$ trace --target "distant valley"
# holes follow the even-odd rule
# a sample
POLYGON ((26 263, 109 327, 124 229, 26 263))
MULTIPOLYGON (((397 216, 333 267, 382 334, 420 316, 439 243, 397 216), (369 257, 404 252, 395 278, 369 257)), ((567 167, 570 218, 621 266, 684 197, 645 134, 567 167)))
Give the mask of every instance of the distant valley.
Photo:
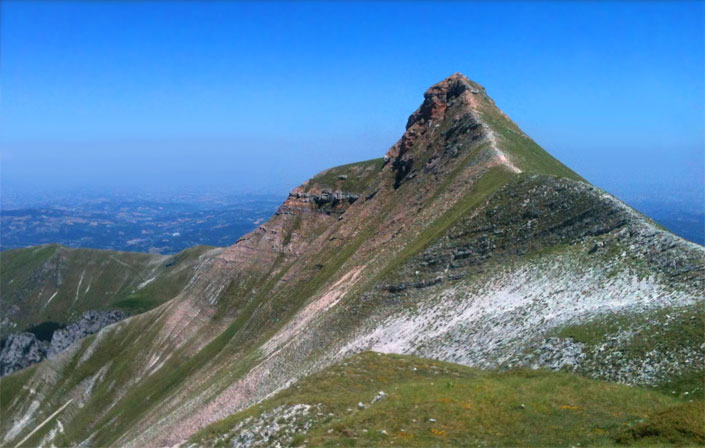
POLYGON ((281 197, 274 195, 233 195, 209 195, 177 196, 154 199, 149 197, 114 195, 80 197, 72 203, 70 199, 5 205, 0 213, 1 226, 0 250, 55 243, 74 248, 105 249, 163 254, 172 254, 196 245, 219 246, 230 246, 241 236, 253 230, 271 216, 281 202, 281 197))

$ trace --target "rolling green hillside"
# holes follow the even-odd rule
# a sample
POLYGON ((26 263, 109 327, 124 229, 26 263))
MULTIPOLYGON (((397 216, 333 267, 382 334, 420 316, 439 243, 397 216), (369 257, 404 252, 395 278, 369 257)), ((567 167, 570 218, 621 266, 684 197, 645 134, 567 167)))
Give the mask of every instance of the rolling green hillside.
POLYGON ((0 302, 3 312, 0 339, 12 332, 22 331, 45 322, 64 324, 76 318, 86 310, 121 309, 130 313, 139 313, 153 308, 177 295, 192 276, 195 262, 210 248, 203 246, 192 248, 172 256, 90 249, 73 249, 55 245, 45 245, 31 248, 7 250, 0 253, 0 288, 2 292, 0 302))

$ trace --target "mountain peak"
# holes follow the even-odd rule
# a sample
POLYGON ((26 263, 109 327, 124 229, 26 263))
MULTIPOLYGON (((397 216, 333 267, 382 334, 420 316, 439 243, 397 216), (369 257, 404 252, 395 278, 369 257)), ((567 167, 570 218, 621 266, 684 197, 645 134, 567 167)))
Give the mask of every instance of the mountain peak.
MULTIPOLYGON (((444 166, 448 169, 458 161, 461 148, 468 148, 482 141, 489 142, 493 153, 490 158, 497 156, 499 162, 511 167, 514 172, 520 172, 499 150, 493 133, 488 125, 484 123, 482 116, 489 112, 493 113, 498 110, 481 85, 474 82, 461 73, 455 73, 425 90, 423 103, 409 117, 404 134, 389 150, 385 156, 385 161, 392 161, 392 170, 396 172, 395 188, 398 187, 407 174, 411 174, 410 178, 414 177, 413 171, 419 168, 418 162, 423 159, 433 166, 444 166)), ((437 171, 429 166, 424 168, 424 172, 437 171)))
POLYGON ((457 72, 430 87, 424 94, 424 101, 420 108, 409 117, 406 128, 408 129, 416 123, 441 119, 448 105, 459 99, 472 107, 475 103, 470 96, 484 91, 484 87, 472 81, 463 74, 457 72))
POLYGON ((484 89, 481 85, 473 81, 463 74, 459 72, 456 72, 429 88, 426 93, 433 91, 444 92, 457 95, 461 93, 465 90, 479 90, 484 89))
POLYGON ((426 93, 432 92, 433 91, 459 94, 466 90, 479 90, 484 89, 481 85, 473 81, 463 74, 459 72, 456 72, 439 82, 429 88, 426 93))
POLYGON ((435 172, 435 167, 444 166, 443 172, 450 172, 457 163, 486 163, 490 166, 501 165, 513 173, 528 172, 548 174, 579 180, 583 179, 549 154, 528 136, 496 105, 483 86, 456 72, 425 90, 423 103, 409 117, 404 134, 385 154, 385 161, 391 161, 392 170, 396 173, 395 187, 400 186, 401 182, 416 177, 414 171, 435 172), (482 146, 481 151, 471 153, 469 149, 482 146), (429 166, 420 167, 422 160, 429 166), (471 158, 460 157, 461 152, 471 158))

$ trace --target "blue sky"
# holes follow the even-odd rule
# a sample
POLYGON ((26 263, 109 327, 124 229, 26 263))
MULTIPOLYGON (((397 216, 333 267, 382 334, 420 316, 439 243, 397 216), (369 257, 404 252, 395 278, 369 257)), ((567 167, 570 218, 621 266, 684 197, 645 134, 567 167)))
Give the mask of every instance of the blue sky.
POLYGON ((2 7, 0 70, 0 142, 2 153, 2 185, 5 190, 136 187, 185 189, 218 186, 244 192, 286 192, 320 170, 333 165, 381 156, 402 134, 407 117, 421 102, 424 89, 458 70, 486 87, 499 106, 542 146, 592 182, 623 197, 665 196, 703 203, 705 111, 704 2, 498 2, 350 2, 273 3, 257 2, 54 2, 4 1, 2 7))

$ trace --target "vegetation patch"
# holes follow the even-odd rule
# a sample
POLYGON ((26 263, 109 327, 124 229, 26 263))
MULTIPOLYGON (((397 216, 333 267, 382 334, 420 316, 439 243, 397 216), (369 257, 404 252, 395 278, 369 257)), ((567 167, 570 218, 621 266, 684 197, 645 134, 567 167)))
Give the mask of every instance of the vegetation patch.
POLYGON ((619 443, 689 444, 702 443, 702 431, 696 423, 702 422, 703 401, 690 403, 642 388, 591 380, 575 375, 545 371, 519 370, 504 372, 478 370, 458 365, 409 356, 389 355, 368 352, 352 357, 300 381, 261 404, 227 418, 202 430, 193 436, 187 446, 229 446, 242 437, 243 421, 255 422, 275 436, 266 442, 272 445, 285 440, 285 446, 456 446, 612 446, 619 443), (278 416, 305 407, 312 410, 289 427, 285 420, 272 418, 266 425, 260 418, 264 415, 278 416))
POLYGON ((616 436, 616 440, 621 444, 628 445, 650 445, 657 446, 669 444, 684 446, 701 445, 705 444, 705 403, 701 401, 679 404, 657 413, 645 421, 634 425, 623 431, 616 436))
POLYGON ((369 186, 370 181, 375 178, 384 165, 383 157, 370 160, 348 164, 328 169, 313 177, 307 186, 317 185, 324 188, 354 193, 363 193, 369 186))

